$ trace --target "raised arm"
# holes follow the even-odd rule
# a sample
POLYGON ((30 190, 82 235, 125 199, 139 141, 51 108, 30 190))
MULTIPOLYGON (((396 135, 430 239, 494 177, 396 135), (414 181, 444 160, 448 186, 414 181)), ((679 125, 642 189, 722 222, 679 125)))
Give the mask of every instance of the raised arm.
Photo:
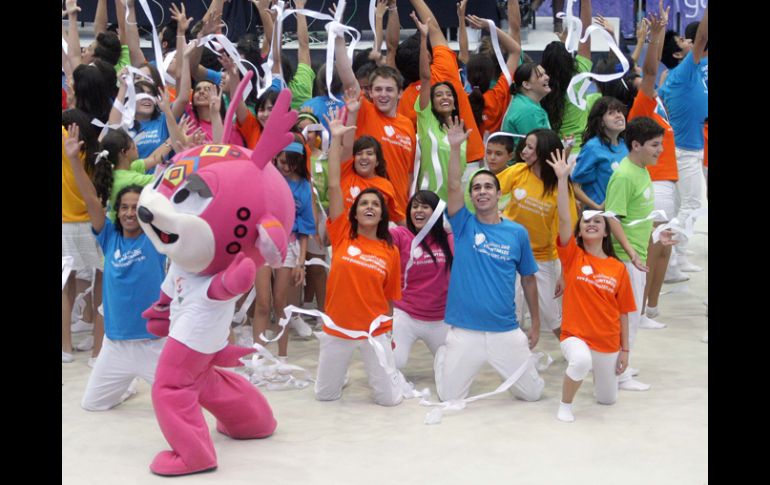
POLYGON ((468 0, 462 0, 457 3, 458 29, 458 37, 459 49, 458 60, 465 64, 469 59, 469 51, 467 29, 465 22, 466 18, 465 12, 468 0))
POLYGON ((355 131, 356 126, 345 126, 342 120, 342 114, 339 110, 335 109, 331 113, 331 118, 323 115, 329 127, 331 134, 331 141, 328 154, 327 195, 329 202, 329 219, 334 220, 338 217, 344 215, 344 206, 343 197, 341 189, 341 165, 342 138, 347 131, 355 131))
MULTIPOLYGON (((581 38, 585 33, 586 29, 592 24, 592 4, 591 0, 581 0, 580 5, 580 19, 584 28, 580 34, 581 38)), ((591 40, 589 36, 585 43, 579 43, 577 54, 585 58, 591 59, 591 40)))
POLYGON ((693 53, 693 60, 697 65, 701 60, 706 54, 706 46, 708 42, 708 5, 705 10, 704 15, 698 27, 692 51, 693 53))
POLYGON ((133 82, 133 75, 129 73, 127 69, 123 68, 118 74, 119 89, 116 96, 115 102, 112 107, 108 119, 108 124, 112 124, 112 125, 121 123, 122 119, 122 112, 115 106, 118 102, 122 104, 125 100, 127 88, 127 82, 133 82), (130 81, 125 81, 127 77, 130 81))
MULTIPOLYGON (((518 64, 521 51, 521 45, 513 37, 499 28, 496 27, 499 42, 501 47, 509 53, 507 64, 509 71, 513 74, 518 64)), ((489 30, 489 23, 484 19, 482 19, 474 15, 472 15, 465 17, 475 28, 489 30)))
POLYGON ((421 87, 419 95, 420 109, 423 110, 429 107, 431 103, 430 94, 431 77, 430 62, 430 58, 427 47, 427 38, 429 27, 418 20, 415 12, 411 12, 411 17, 415 23, 420 34, 419 70, 420 74, 421 87))
POLYGON ((138 67, 145 63, 146 61, 145 57, 140 48, 140 40, 136 18, 135 0, 117 0, 116 3, 121 2, 125 2, 129 13, 128 20, 125 27, 125 43, 129 49, 130 61, 132 66, 138 67))
MULTIPOLYGON (((309 37, 306 15, 296 14, 298 49, 298 64, 304 64, 311 67, 311 59, 309 45, 309 37)), ((297 9, 304 9, 306 4, 306 0, 295 0, 295 5, 297 9)))
POLYGON ((227 143, 227 141, 223 140, 223 136, 224 128, 220 110, 221 108, 221 94, 217 94, 214 90, 210 96, 210 105, 209 107, 212 131, 212 141, 216 144, 227 143))
POLYGON ((651 28, 650 40, 642 67, 643 75, 640 88, 647 97, 655 98, 655 84, 657 72, 661 57, 666 28, 668 21, 668 16, 669 8, 662 10, 662 0, 660 0, 660 6, 659 15, 650 14, 650 30, 651 28))
POLYGON ((273 22, 272 18, 269 14, 270 6, 270 0, 250 0, 256 7, 263 26, 263 40, 261 49, 261 53, 263 58, 267 57, 269 53, 273 35, 273 22))
MULTIPOLYGON (((239 71, 236 64, 226 55, 223 55, 221 59, 222 65, 227 73, 227 85, 224 87, 229 94, 231 102, 235 99, 236 92, 241 79, 239 71)), ((239 124, 245 123, 247 118, 248 118, 249 112, 244 100, 244 96, 241 96, 236 107, 236 116, 239 124)))
MULTIPOLYGON (((343 99, 345 103, 346 113, 345 126, 356 126, 361 103, 361 94, 359 86, 356 83, 356 86, 345 90, 343 94, 343 99)), ((346 160, 353 155, 353 147, 355 140, 355 129, 345 133, 342 140, 343 149, 341 155, 341 160, 346 160)))
POLYGON ((102 230, 104 225, 106 216, 94 186, 84 169, 79 157, 83 142, 79 140, 79 128, 77 124, 73 124, 68 127, 68 134, 62 133, 62 142, 65 153, 71 164, 75 181, 86 205, 92 227, 98 234, 102 230))
POLYGON ((517 0, 509 0, 507 11, 509 26, 509 32, 512 38, 520 45, 521 43, 521 15, 519 1, 517 0))
POLYGON ((175 4, 172 3, 170 8, 171 18, 175 21, 177 26, 176 37, 176 52, 170 67, 172 67, 167 72, 175 78, 175 79, 180 77, 183 60, 182 59, 182 54, 187 43, 186 33, 193 19, 186 16, 186 11, 183 2, 178 9, 175 4))
POLYGON ((197 49, 195 39, 187 44, 181 44, 177 43, 177 53, 179 53, 179 49, 183 47, 182 66, 180 76, 177 80, 177 96, 172 107, 172 113, 175 118, 179 118, 184 111, 189 101, 189 93, 191 89, 191 75, 189 66, 194 53, 197 49))
POLYGON ((97 0, 97 4, 95 13, 93 29, 94 37, 103 32, 107 30, 108 21, 107 0, 97 0))
POLYGON ((447 210, 450 217, 457 213, 465 204, 464 196, 461 183, 462 171, 460 166, 461 150, 461 146, 464 141, 468 139, 470 131, 465 131, 464 122, 456 118, 449 121, 447 135, 447 139, 450 145, 450 155, 447 168, 448 176, 447 186, 448 190, 447 195, 447 210))
POLYGON ((430 28, 429 33, 430 42, 433 47, 441 45, 446 46, 448 45, 447 39, 442 32, 440 27, 437 22, 429 22, 429 19, 435 19, 435 18, 430 9, 424 1, 425 0, 409 0, 417 13, 421 22, 425 23, 430 28))
POLYGON ((384 33, 384 28, 383 28, 385 12, 387 11, 387 0, 377 0, 375 14, 375 26, 373 46, 368 58, 374 61, 379 65, 382 65, 381 58, 382 58, 381 51, 384 33))
POLYGON ((400 36, 400 23, 396 0, 388 0, 388 20, 386 28, 386 39, 387 51, 384 64, 396 68, 395 58, 400 36))
POLYGON ((345 42, 344 38, 340 36, 335 38, 335 67, 342 83, 344 90, 358 88, 358 82, 352 68, 352 61, 347 55, 345 42))
POLYGON ((638 65, 642 49, 645 43, 647 43, 647 39, 649 32, 650 22, 644 17, 637 26, 636 36, 637 38, 637 43, 633 52, 631 56, 634 61, 638 65))
POLYGON ((68 33, 67 38, 68 50, 68 54, 73 70, 82 63, 80 43, 78 28, 78 13, 81 9, 77 5, 77 0, 67 0, 65 5, 68 18, 68 33))
MULTIPOLYGON (((200 39, 208 35, 221 32, 222 23, 221 20, 221 9, 218 10, 213 8, 218 0, 213 0, 209 9, 202 20, 203 25, 196 38, 200 39)), ((207 74, 206 69, 199 64, 203 53, 204 46, 200 46, 195 49, 190 57, 188 69, 191 69, 191 75, 196 81, 205 78, 207 74)), ((177 50, 179 49, 178 40, 177 42, 177 50)))
POLYGON ((558 179, 557 196, 557 200, 559 220, 559 241, 561 246, 565 246, 569 240, 572 233, 574 221, 571 220, 571 215, 569 193, 569 176, 576 163, 575 158, 570 162, 563 150, 555 150, 551 155, 550 160, 545 160, 553 169, 558 179))

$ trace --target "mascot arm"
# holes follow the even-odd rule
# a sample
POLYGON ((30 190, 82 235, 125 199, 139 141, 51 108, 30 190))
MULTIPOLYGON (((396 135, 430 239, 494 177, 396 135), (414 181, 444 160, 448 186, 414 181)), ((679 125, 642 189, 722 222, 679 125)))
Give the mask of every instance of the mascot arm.
POLYGON ((147 320, 147 330, 151 333, 160 337, 164 337, 168 335, 170 323, 169 317, 170 313, 169 305, 171 301, 171 298, 161 290, 159 298, 155 303, 142 313, 142 317, 147 320))
POLYGON ((207 296, 213 300, 222 301, 231 299, 248 291, 254 283, 256 276, 256 266, 253 260, 246 257, 244 253, 240 252, 226 269, 216 274, 212 279, 207 292, 207 296))

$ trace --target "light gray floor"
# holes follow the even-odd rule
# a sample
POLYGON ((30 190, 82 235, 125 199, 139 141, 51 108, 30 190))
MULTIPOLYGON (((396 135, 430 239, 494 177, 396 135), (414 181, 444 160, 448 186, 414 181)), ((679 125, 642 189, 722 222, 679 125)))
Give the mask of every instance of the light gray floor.
MULTIPOLYGON (((614 406, 600 406, 592 399, 592 380, 587 378, 574 403, 575 423, 562 423, 555 418, 565 364, 554 336, 543 334, 538 347, 556 360, 543 374, 547 386, 542 400, 533 404, 516 400, 505 394, 470 404, 464 411, 446 414, 441 424, 429 426, 422 423, 428 409, 412 399, 390 409, 373 404, 360 357, 356 355, 350 370, 350 383, 339 402, 322 403, 314 400, 312 389, 265 392, 279 424, 275 435, 262 441, 234 441, 216 433, 212 416, 207 414, 218 455, 218 471, 176 479, 174 483, 197 484, 207 483, 234 484, 275 483, 288 484, 495 484, 499 483, 536 484, 704 484, 708 477, 708 345, 700 341, 707 331, 706 306, 707 272, 690 274, 690 282, 664 286, 659 320, 670 325, 664 330, 640 330, 630 363, 642 370, 638 379, 653 386, 647 393, 622 391, 614 406)), ((168 448, 153 415, 149 385, 141 381, 138 395, 109 412, 86 413, 79 405, 89 373, 87 353, 77 352, 73 364, 62 364, 62 484, 165 484, 169 479, 153 476, 147 468, 156 452, 168 448)), ((420 341, 415 346, 405 374, 420 388, 428 386, 435 396, 431 354, 420 341)), ((289 354, 292 362, 315 371, 319 342, 291 340, 289 354)), ((499 376, 486 366, 471 389, 472 394, 491 391, 501 383, 499 376)), ((707 266, 707 237, 698 233, 690 245, 698 254, 690 260, 701 266, 707 266)), ((707 218, 699 220, 695 228, 707 232, 707 218)))

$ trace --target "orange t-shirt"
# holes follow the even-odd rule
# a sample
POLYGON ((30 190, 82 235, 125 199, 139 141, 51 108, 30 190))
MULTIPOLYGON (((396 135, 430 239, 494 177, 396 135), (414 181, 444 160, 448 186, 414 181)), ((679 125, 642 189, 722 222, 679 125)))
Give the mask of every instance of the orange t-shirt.
POLYGON ((627 117, 628 121, 641 116, 650 117, 665 129, 663 140, 663 150, 656 164, 647 166, 652 181, 678 181, 678 173, 675 148, 674 132, 670 124, 661 116, 656 111, 658 107, 656 100, 647 96, 644 92, 640 90, 637 95, 627 117))
POLYGON ((247 110, 247 118, 243 123, 237 122, 237 127, 245 142, 245 147, 252 150, 256 147, 262 132, 262 127, 258 120, 251 112, 247 110))
MULTIPOLYGON (((326 312, 338 326, 352 330, 368 332, 371 321, 379 315, 387 315, 390 310, 390 302, 401 299, 401 274, 399 249, 394 245, 388 245, 386 241, 370 239, 363 236, 350 239, 350 224, 347 217, 345 213, 334 220, 327 219, 327 230, 332 246, 332 260, 327 285, 328 289, 325 304, 326 312)), ((392 330, 392 319, 384 322, 373 334, 379 335, 392 330)), ((325 326, 323 329, 327 334, 346 339, 350 338, 325 326)))
POLYGON ((389 213, 389 220, 395 222, 405 220, 405 216, 404 207, 395 196, 395 191, 392 183, 387 179, 376 175, 370 178, 364 178, 357 174, 354 168, 354 160, 350 159, 342 163, 341 168, 341 174, 340 187, 343 195, 345 211, 349 211, 359 193, 367 188, 376 188, 383 194, 389 213))
POLYGON ((483 93, 485 104, 482 116, 483 120, 482 135, 487 132, 491 134, 500 130, 505 113, 511 100, 510 87, 506 78, 502 72, 495 86, 483 93))
POLYGON ((612 257, 602 259, 589 254, 577 246, 573 235, 564 247, 559 239, 558 250, 566 287, 563 299, 562 321, 560 341, 573 336, 585 341, 591 350, 608 353, 617 352, 621 347, 621 333, 620 314, 634 312, 636 308, 633 292, 627 270, 623 263, 612 257))
POLYGON ((395 117, 389 117, 380 112, 372 102, 361 96, 361 105, 357 120, 356 138, 367 134, 373 137, 380 143, 386 163, 386 170, 395 192, 395 196, 401 207, 405 207, 408 201, 409 177, 413 174, 416 145, 416 136, 414 128, 409 119, 397 113, 395 117))
POLYGON ((706 121, 704 125, 704 166, 708 168, 708 121, 706 121))
MULTIPOLYGON (((71 163, 65 152, 64 146, 62 142, 62 223, 88 222, 90 220, 86 205, 80 191, 77 186, 72 168, 71 163)), ((62 125, 62 133, 67 134, 66 130, 62 125)))
POLYGON ((415 102, 419 96, 420 89, 421 85, 421 81, 415 81, 406 87, 403 91, 398 105, 397 112, 407 117, 411 122, 414 130, 416 130, 417 118, 417 112, 414 110, 415 102))

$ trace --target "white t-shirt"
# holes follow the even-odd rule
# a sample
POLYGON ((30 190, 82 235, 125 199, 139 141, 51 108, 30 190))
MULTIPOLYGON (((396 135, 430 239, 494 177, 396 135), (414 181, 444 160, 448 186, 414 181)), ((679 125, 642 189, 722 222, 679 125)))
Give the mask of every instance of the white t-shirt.
POLYGON ((235 303, 238 297, 223 301, 212 300, 207 295, 207 291, 212 280, 213 276, 203 276, 187 272, 172 263, 161 288, 172 300, 170 307, 170 329, 169 336, 198 352, 208 354, 216 353, 221 350, 227 345, 230 327, 235 310, 235 303))

